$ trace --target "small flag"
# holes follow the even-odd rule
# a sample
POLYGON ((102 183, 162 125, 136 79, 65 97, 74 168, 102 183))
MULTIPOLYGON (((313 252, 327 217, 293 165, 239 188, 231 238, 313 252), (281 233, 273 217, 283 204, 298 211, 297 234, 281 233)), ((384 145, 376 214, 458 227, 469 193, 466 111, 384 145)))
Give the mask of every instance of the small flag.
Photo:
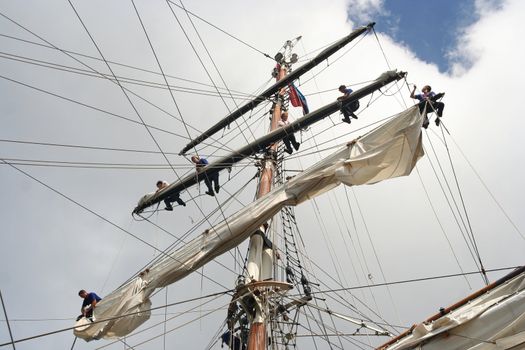
POLYGON ((289 94, 290 102, 292 106, 297 107, 302 106, 303 110, 303 115, 309 114, 309 110, 306 99, 302 93, 296 88, 294 84, 289 84, 289 94))

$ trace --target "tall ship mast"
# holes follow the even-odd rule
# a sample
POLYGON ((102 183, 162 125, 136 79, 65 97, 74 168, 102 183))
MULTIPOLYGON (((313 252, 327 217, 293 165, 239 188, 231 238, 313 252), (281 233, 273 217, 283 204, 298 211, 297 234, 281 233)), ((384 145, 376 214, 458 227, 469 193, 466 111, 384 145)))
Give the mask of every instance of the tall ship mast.
MULTIPOLYGON (((372 349, 380 350, 435 349, 470 350, 525 349, 525 268, 522 264, 525 241, 519 214, 520 191, 519 119, 508 110, 519 110, 514 98, 501 105, 480 96, 503 94, 491 87, 496 80, 518 84, 517 76, 490 75, 485 54, 465 76, 438 73, 433 64, 424 63, 381 26, 371 23, 349 29, 357 8, 341 4, 234 3, 131 0, 127 2, 34 2, 1 4, 0 86, 4 87, 0 166, 2 202, 0 349, 149 350, 181 348, 213 350, 372 349), (474 123, 494 115, 490 125, 474 123), (481 154, 477 162, 469 149, 481 154)), ((491 18, 520 3, 508 1, 491 18)), ((470 49, 472 29, 466 29, 465 44, 470 49)))

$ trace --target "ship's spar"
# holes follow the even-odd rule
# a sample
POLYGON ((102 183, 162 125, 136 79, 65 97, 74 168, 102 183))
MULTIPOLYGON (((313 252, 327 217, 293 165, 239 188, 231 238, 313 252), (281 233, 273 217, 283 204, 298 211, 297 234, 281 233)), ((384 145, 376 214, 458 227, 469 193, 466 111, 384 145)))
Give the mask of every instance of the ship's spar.
POLYGON ((383 74, 372 83, 354 92, 343 100, 339 101, 335 101, 308 114, 298 119, 286 127, 279 128, 230 154, 208 165, 196 175, 192 174, 187 176, 165 188, 164 190, 154 194, 135 207, 133 213, 140 213, 146 208, 155 204, 174 194, 180 193, 204 179, 208 173, 220 171, 229 168, 234 164, 248 157, 265 150, 274 143, 282 139, 287 135, 309 126, 321 120, 338 111, 343 107, 371 94, 389 83, 402 79, 406 73, 393 71, 388 71, 383 74))
MULTIPOLYGON (((226 156, 204 168, 197 176, 189 175, 143 201, 134 209, 132 213, 140 213, 146 208, 157 203, 174 194, 179 193, 204 180, 209 172, 221 171, 246 158, 265 149, 273 143, 281 139, 289 133, 297 131, 310 125, 337 111, 343 104, 348 104, 369 94, 392 80, 382 82, 374 83, 355 92, 344 101, 332 103, 304 117, 285 128, 272 132, 265 136, 226 156)), ((311 60, 287 75, 277 75, 278 81, 255 98, 242 106, 225 117, 202 134, 194 139, 181 150, 181 155, 221 130, 261 103, 328 58, 349 43, 363 34, 371 30, 376 23, 372 22, 365 26, 358 28, 328 47, 311 60)))

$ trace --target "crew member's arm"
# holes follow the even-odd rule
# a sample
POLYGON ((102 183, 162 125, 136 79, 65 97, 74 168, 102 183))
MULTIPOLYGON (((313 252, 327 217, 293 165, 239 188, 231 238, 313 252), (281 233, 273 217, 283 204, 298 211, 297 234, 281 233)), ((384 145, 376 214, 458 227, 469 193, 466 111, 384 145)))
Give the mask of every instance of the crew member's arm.
POLYGON ((415 84, 414 86, 410 96, 411 98, 416 99, 415 94, 416 88, 417 88, 415 84))

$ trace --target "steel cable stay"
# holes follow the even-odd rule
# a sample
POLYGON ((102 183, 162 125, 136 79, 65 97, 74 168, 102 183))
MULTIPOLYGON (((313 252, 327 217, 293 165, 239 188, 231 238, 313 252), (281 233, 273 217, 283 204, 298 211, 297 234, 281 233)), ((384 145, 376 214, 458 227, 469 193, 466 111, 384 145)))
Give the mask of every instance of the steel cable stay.
MULTIPOLYGON (((458 207, 457 203, 449 185, 446 177, 437 158, 436 150, 432 147, 432 151, 441 170, 441 177, 438 173, 431 158, 427 157, 429 163, 434 174, 434 177, 438 183, 442 193, 445 199, 459 231, 475 264, 479 268, 476 261, 474 252, 472 250, 466 230, 465 224, 458 207), (445 190, 442 181, 446 182, 448 193, 445 190)), ((457 258, 452 246, 439 218, 435 209, 435 207, 428 193, 427 188, 425 185, 418 168, 416 166, 416 170, 419 177, 427 198, 427 200, 445 237, 461 271, 463 270, 457 258)), ((429 143, 432 145, 432 143, 429 138, 429 143)), ((467 283, 470 287, 470 284, 467 279, 467 283)), ((425 151, 427 155, 431 153, 425 151)), ((423 150, 426 150, 425 146, 423 150)))
MULTIPOLYGON (((391 66, 385 51, 374 28, 372 28, 372 30, 376 39, 376 41, 381 52, 385 60, 386 66, 387 66, 389 70, 391 66)), ((408 107, 407 103, 405 99, 405 95, 404 94, 400 94, 403 105, 405 109, 408 107)), ((402 88, 403 84, 401 84, 401 86, 398 90, 398 93, 402 88)), ((397 87, 399 83, 396 80, 395 84, 397 87)), ((405 84, 407 79, 405 75, 405 84)))
MULTIPOLYGON (((362 260, 365 260, 366 265, 366 260, 362 255, 360 259, 360 257, 357 248, 359 246, 362 253, 362 247, 359 238, 357 234, 357 228, 354 215, 353 209, 350 203, 348 195, 347 189, 348 188, 344 187, 345 193, 346 204, 350 213, 350 216, 353 227, 358 243, 355 242, 350 228, 345 218, 346 216, 343 211, 343 209, 336 195, 334 195, 339 211, 341 217, 344 224, 345 231, 350 239, 351 246, 353 250, 354 255, 347 253, 351 261, 350 263, 356 280, 360 283, 360 274, 368 283, 369 279, 367 278, 368 274, 363 267, 362 260), (356 270, 356 265, 358 265, 360 269, 360 273, 356 270), (357 261, 355 264, 352 258, 353 256, 357 261)), ((351 297, 355 300, 357 297, 350 293, 351 297)), ((362 298, 366 297, 364 290, 362 293, 362 298)))
POLYGON ((222 29, 208 21, 188 10, 183 6, 181 6, 177 4, 170 0, 168 0, 169 3, 175 6, 184 11, 189 15, 187 16, 191 15, 196 18, 216 29, 230 37, 241 43, 254 50, 258 52, 264 56, 274 61, 274 58, 260 50, 245 42, 222 29))
MULTIPOLYGON (((383 281, 386 282, 387 280, 384 270, 374 243, 369 229, 368 228, 367 221, 365 220, 365 216, 361 208, 360 203, 357 199, 357 196, 354 188, 351 188, 353 194, 356 201, 356 206, 360 217, 363 224, 364 232, 365 232, 373 252, 373 254, 382 277, 383 281)), ((396 305, 391 291, 388 285, 386 285, 386 289, 392 306, 395 314, 398 319, 398 323, 401 323, 400 320, 399 312, 396 305)))
MULTIPOLYGON (((19 172, 42 185, 72 203, 78 206, 106 222, 112 226, 125 233, 148 246, 163 255, 171 259, 175 259, 158 248, 141 238, 127 230, 110 220, 99 214, 93 210, 84 205, 61 192, 47 184, 38 179, 32 175, 28 173, 9 163, 2 159, 0 159, 1 162, 5 164, 10 166, 19 172)), ((205 275, 201 275, 205 278, 223 288, 228 289, 227 287, 223 285, 211 278, 205 275)), ((199 270, 194 272, 196 272, 200 274, 199 270)))
MULTIPOLYGON (((428 139, 431 146, 442 176, 447 187, 449 195, 451 198, 455 208, 463 226, 462 230, 460 225, 458 226, 467 246, 476 265, 482 272, 483 268, 483 265, 480 260, 480 256, 475 243, 475 237, 473 237, 473 232, 469 232, 469 227, 467 227, 468 219, 466 223, 464 217, 465 213, 462 214, 455 196, 454 195, 450 186, 440 161, 431 141, 429 137, 428 139), (475 260, 479 261, 480 265, 477 264, 479 263, 475 260)), ((436 172, 434 176, 438 179, 440 186, 442 186, 440 178, 436 172)), ((443 188, 442 187, 442 192, 446 197, 449 204, 448 199, 443 188)), ((486 284, 488 281, 485 275, 483 278, 486 284)), ((456 218, 456 216, 454 213, 454 218, 456 219, 456 223, 459 225, 456 218)), ((453 211, 453 207, 449 208, 453 211)), ((461 194, 460 199, 462 203, 461 194)), ((429 159, 430 162, 430 156, 429 159)))
POLYGON ((226 325, 226 320, 224 320, 219 326, 217 329, 217 330, 211 338, 210 336, 210 341, 206 347, 203 349, 210 350, 211 350, 219 338, 220 340, 220 335, 222 331, 222 330, 226 325))
MULTIPOLYGON (((97 57, 92 56, 69 50, 28 40, 0 33, 0 37, 8 38, 13 40, 51 49, 63 52, 66 52, 73 55, 91 59, 98 61, 104 61, 97 57)), ((154 71, 130 65, 117 62, 116 61, 108 60, 108 62, 114 65, 120 66, 134 70, 149 73, 155 75, 161 75, 161 73, 154 71)), ((208 84, 189 79, 166 74, 166 77, 177 80, 188 82, 193 84, 198 85, 209 87, 213 87, 213 85, 208 84)), ((240 96, 255 98, 258 95, 246 93, 234 90, 230 90, 240 96)), ((79 70, 81 69, 67 66, 63 66, 73 69, 79 70)), ((226 89, 220 87, 218 89, 226 89)), ((35 60, 30 58, 29 58, 25 57, 28 59, 35 60)))
MULTIPOLYGON (((362 275, 367 282, 370 280, 367 278, 368 274, 363 268, 361 260, 365 260, 365 265, 367 265, 367 271, 370 271, 366 262, 365 256, 363 252, 363 248, 359 239, 359 235, 357 235, 357 230, 354 217, 353 210, 348 200, 349 200, 347 194, 345 187, 345 192, 348 206, 353 222, 358 241, 357 245, 353 240, 350 229, 347 224, 340 204, 338 198, 334 195, 340 213, 344 223, 345 229, 352 243, 353 251, 361 270, 362 275), (359 246, 362 254, 360 259, 356 247, 359 246)), ((341 237, 345 243, 345 248, 347 252, 348 257, 351 259, 352 255, 349 251, 341 228, 339 228, 341 237)), ((371 321, 369 317, 364 315, 362 312, 353 305, 351 305, 350 309, 354 309, 354 311, 367 319, 371 321)), ((354 274, 357 280, 360 281, 358 272, 357 271, 352 260, 350 261, 354 274)), ((352 298, 356 301, 363 305, 367 305, 362 300, 355 295, 351 293, 349 293, 352 298)), ((377 310, 379 309, 374 295, 370 289, 369 291, 373 299, 375 306, 377 310)), ((338 301, 347 301, 341 294, 338 301)), ((373 313, 376 317, 380 317, 378 313, 375 310, 373 313)), ((362 298, 367 298, 363 290, 363 292, 362 298)), ((372 310, 367 307, 370 311, 372 310)))
MULTIPOLYGON (((407 279, 389 282, 366 285, 336 288, 332 289, 321 289, 311 294, 322 294, 335 293, 340 291, 351 290, 355 290, 373 288, 382 287, 386 285, 397 285, 413 283, 432 281, 444 279, 462 277, 470 275, 479 275, 479 270, 474 271, 439 275, 426 277, 407 279)), ((508 267, 504 267, 489 269, 485 270, 488 272, 500 272, 504 271, 515 270, 522 266, 510 266, 508 267)), ((301 296, 298 294, 291 294, 290 297, 301 296)), ((400 325, 395 327, 401 327, 400 325)))
MULTIPOLYGON (((421 175, 419 171, 416 166, 416 171, 418 175, 419 180, 422 186, 427 200, 431 208, 442 233, 455 260, 457 265, 461 272, 464 272, 463 268, 460 263, 458 257, 450 240, 437 213, 436 209, 431 199, 427 188, 425 185, 421 175)), ((457 219, 456 215, 452 208, 450 203, 448 203, 449 208, 450 208, 460 231, 466 243, 467 243, 466 238, 457 219)), ((471 284, 465 276, 465 281, 470 289, 471 288, 471 284)), ((473 251, 466 244, 469 250, 472 257, 474 259, 473 251)), ((443 193, 446 197, 448 202, 448 198, 444 192, 443 193)), ((443 192, 443 187, 440 185, 441 188, 443 192)))
MULTIPOLYGON (((0 52, 0 58, 13 61, 60 71, 100 79, 106 79, 116 83, 115 79, 111 74, 103 73, 98 74, 90 70, 73 67, 47 61, 40 60, 18 55, 11 54, 4 52, 0 52)), ((161 83, 128 77, 120 75, 116 75, 116 77, 121 83, 157 89, 168 90, 204 96, 221 97, 217 91, 200 89, 161 83)), ((241 100, 251 100, 257 96, 228 89, 230 98, 241 100)), ((226 88, 217 87, 217 88, 226 90, 226 88)))
MULTIPOLYGON (((146 38, 153 55, 160 71, 164 80, 166 87, 170 87, 157 54, 146 29, 141 17, 135 4, 134 0, 131 0, 131 4, 132 4, 138 19, 141 27, 146 38)), ((173 94, 172 90, 168 88, 171 98, 176 109, 181 119, 183 125, 189 138, 191 139, 191 135, 189 131, 187 123, 185 121, 179 106, 173 94)), ((212 82, 218 93, 220 94, 215 84, 212 79, 212 82)), ((181 29, 185 30, 181 26, 181 29)), ((221 99, 224 100, 221 95, 221 99)))
POLYGON ((525 236, 519 229, 512 219, 510 217, 503 207, 499 202, 494 195, 473 165, 467 157, 459 145, 455 140, 451 134, 449 137, 457 148, 462 156, 465 160, 482 185, 503 214, 514 229, 523 240, 525 240, 525 236))
MULTIPOLYGON (((22 140, 4 139, 0 139, 0 142, 19 144, 32 145, 39 146, 60 147, 64 148, 85 149, 101 151, 127 152, 132 153, 158 154, 160 154, 160 151, 142 150, 138 149, 120 148, 110 147, 92 146, 86 145, 70 144, 43 142, 32 141, 22 140)), ((179 153, 173 152, 165 152, 165 154, 173 155, 177 155, 179 153)), ((175 164, 173 166, 181 166, 175 164)))
MULTIPOLYGON (((202 60, 198 52, 179 19, 172 7, 170 5, 170 1, 166 0, 166 2, 170 10, 187 40, 205 72, 208 77, 216 89, 228 112, 231 112, 230 108, 218 90, 216 84, 206 66, 202 60)), ((242 135, 247 143, 249 143, 248 138, 242 132, 242 135)), ((251 131, 249 130, 253 137, 255 140, 255 137, 251 131)), ((235 120, 235 124, 239 127, 238 123, 235 120)), ((243 115, 243 120, 246 125, 246 122, 243 115)))
MULTIPOLYGON (((151 308, 146 311, 152 311, 162 309, 168 307, 179 305, 203 299, 212 298, 224 295, 233 292, 233 290, 228 290, 220 292, 214 293, 203 296, 193 298, 182 301, 174 302, 169 304, 151 308)), ((11 345, 31 340, 48 336, 67 331, 70 331, 78 327, 73 326, 71 327, 63 328, 56 330, 43 333, 28 337, 15 340, 11 342, 1 343, 0 347, 11 345)), ((106 319, 98 319, 92 322, 97 323, 133 316, 143 311, 138 312, 130 313, 123 315, 113 317, 106 319)), ((215 300, 213 298, 210 302, 215 300)), ((195 308, 200 306, 198 304, 195 308)))
POLYGON ((368 31, 366 31, 360 38, 347 49, 340 55, 333 60, 332 63, 328 63, 328 58, 327 60, 326 58, 327 64, 324 68, 322 68, 317 72, 312 74, 312 77, 300 82, 299 86, 303 86, 304 85, 315 78, 318 75, 324 71, 334 63, 338 61, 348 53, 356 46, 368 35, 368 31))
MULTIPOLYGON (((197 29, 190 15, 183 4, 182 0, 179 0, 192 26, 209 58, 212 64, 220 78, 223 84, 227 91, 228 95, 229 95, 237 110, 239 107, 236 100, 233 96, 223 77, 212 56, 197 29)), ((244 123, 247 127, 251 134, 254 139, 256 139, 253 133, 249 128, 249 123, 248 125, 244 116, 242 116, 244 123)), ((167 3, 171 8, 169 0, 166 0, 167 3)), ((228 110, 231 114, 231 111, 228 107, 228 110)), ((220 94, 219 90, 216 91, 220 94)))
POLYGON ((480 265, 480 271, 486 285, 489 285, 489 280, 485 270, 477 244, 475 236, 470 220, 459 182, 455 169, 454 163, 453 163, 448 145, 446 141, 445 133, 442 126, 442 137, 445 143, 445 148, 447 153, 448 159, 453 175, 453 176, 462 206, 463 212, 465 216, 467 224, 468 224, 469 232, 472 238, 473 246, 475 250, 478 261, 480 265))
MULTIPOLYGON (((358 233, 357 223, 353 208, 351 204, 349 195, 348 194, 348 188, 344 187, 346 202, 348 209, 350 213, 351 221, 356 238, 357 244, 353 243, 354 250, 361 272, 363 278, 366 283, 369 284, 370 278, 369 279, 371 269, 368 264, 361 241, 360 236, 358 233), (358 246, 359 252, 357 249, 358 246)), ((374 303, 376 310, 380 309, 379 308, 372 290, 368 288, 368 291, 374 303)), ((348 230, 349 235, 353 242, 352 236, 350 234, 350 230, 348 230)), ((366 297, 365 292, 362 293, 364 299, 366 297)), ((380 316, 375 312, 374 312, 375 316, 380 316)), ((356 197, 353 198, 357 201, 356 197)))
MULTIPOLYGON (((182 316, 185 316, 189 313, 198 312, 194 310, 196 310, 204 305, 205 305, 217 300, 215 299, 211 299, 195 306, 178 313, 178 315, 170 318, 166 321, 163 320, 138 331, 137 331, 125 338, 132 338, 151 330, 155 329, 162 326, 164 327, 167 323, 175 320, 182 316)), ((224 309, 224 305, 220 307, 207 310, 205 315, 203 315, 196 317, 191 321, 185 323, 177 328, 181 328, 193 322, 201 320, 208 315, 224 309)), ((139 344, 135 344, 134 346, 140 346, 165 335, 171 332, 176 329, 174 329, 164 331, 157 335, 139 344)), ((112 345, 120 341, 121 337, 104 345, 96 348, 95 350, 103 349, 112 345)), ((168 309, 166 308, 172 305, 167 305, 161 306, 158 308, 168 309)))
MULTIPOLYGON (((118 114, 104 110, 82 102, 63 96, 41 88, 18 81, 2 75, 0 75, 0 78, 29 88, 52 96, 61 99, 68 101, 99 112, 118 118, 125 120, 132 123, 144 126, 141 122, 132 119, 128 117, 122 116, 118 114)), ((184 139, 188 137, 169 131, 147 124, 146 124, 149 128, 176 136, 180 137, 184 139)))
MULTIPOLYGON (((111 67, 107 62, 99 47, 91 34, 87 28, 79 14, 76 10, 71 0, 68 0, 68 2, 72 8, 75 14, 79 20, 82 26, 85 30, 87 34, 108 68, 114 77, 129 103, 144 126, 145 126, 146 130, 151 137, 153 141, 161 152, 167 163, 171 166, 171 164, 168 158, 164 153, 160 145, 153 135, 151 131, 146 125, 141 115, 131 100, 127 92, 116 78, 114 73, 111 67)), ((191 138, 190 134, 183 117, 172 94, 173 99, 178 111, 189 137, 191 138)), ((180 182, 181 179, 176 170, 172 167, 174 173, 180 182)), ((149 42, 153 52, 155 52, 148 37, 144 27, 143 26, 144 31, 149 42)), ((197 206, 198 209, 201 213, 201 215, 205 216, 201 208, 197 206)), ((215 198, 219 206, 220 208, 220 204, 217 198, 215 198)), ((225 220, 227 218, 223 214, 221 209, 222 214, 225 220)), ((135 8, 137 15, 140 18, 136 8, 135 8)), ((157 62, 159 63, 159 67, 162 71, 160 64, 157 59, 157 62)), ((134 6, 133 0, 132 1, 134 6)))
MULTIPOLYGON (((87 108, 92 109, 105 114, 121 119, 128 121, 128 122, 142 126, 144 126, 144 124, 140 122, 124 116, 98 108, 93 106, 61 95, 27 84, 10 78, 2 75, 0 77, 4 79, 49 95, 80 105, 87 108)), ((154 126, 150 124, 145 124, 148 128, 165 133, 182 138, 183 139, 187 139, 189 137, 154 126)), ((229 147, 219 141, 217 141, 221 146, 225 146, 228 150, 232 150, 229 147)), ((154 107, 158 108, 163 112, 168 114, 170 113, 166 111, 157 106, 153 105, 154 107)), ((158 151, 159 155, 163 152, 158 151)), ((148 101, 144 100, 146 103, 150 103, 148 101)), ((134 94, 133 91, 129 93, 134 94)))
MULTIPOLYGON (((24 30, 55 48, 74 60, 104 78, 104 75, 67 52, 60 49, 42 37, 0 12, 0 15, 24 30)), ((106 60, 102 58, 111 72, 115 80, 108 79, 109 81, 118 85, 128 100, 134 110, 136 110, 128 95, 128 93, 140 99, 148 104, 182 122, 182 121, 168 112, 121 85, 106 60)), ((31 87, 39 91, 47 93, 56 97, 59 97, 69 101, 77 103, 73 100, 58 95, 29 85, 3 76, 0 76, 1 77, 7 80, 18 83, 27 87, 31 87)), ((149 125, 145 124, 137 110, 136 112, 142 121, 140 122, 134 120, 132 122, 145 126, 148 131, 149 125)), ((101 109, 86 105, 88 104, 79 103, 84 106, 101 111, 101 109)), ((98 48, 85 27, 84 28, 92 40, 96 48, 98 48)), ((82 21, 77 12, 77 16, 82 24, 82 21)), ((213 141, 221 143, 218 139, 213 141)), ((191 135, 187 138, 191 141, 191 135)), ((69 2, 72 7, 74 8, 71 2, 69 2)), ((100 51, 99 54, 103 57, 100 51)), ((122 119, 128 119, 127 117, 122 119)), ((152 129, 156 129, 153 126, 152 129)), ((199 132, 201 131, 195 129, 199 132)))

